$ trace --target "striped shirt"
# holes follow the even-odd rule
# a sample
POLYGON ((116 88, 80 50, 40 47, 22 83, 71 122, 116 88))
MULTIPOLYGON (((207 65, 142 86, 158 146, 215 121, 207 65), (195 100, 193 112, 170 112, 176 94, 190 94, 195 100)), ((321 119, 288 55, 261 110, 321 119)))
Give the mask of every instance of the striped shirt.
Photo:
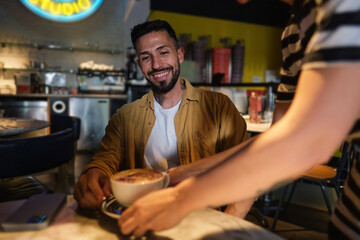
MULTIPOLYGON (((293 5, 291 17, 282 35, 282 44, 283 64, 281 70, 281 82, 279 85, 277 95, 277 101, 292 101, 300 73, 302 69, 306 69, 332 66, 355 62, 360 62, 360 0, 295 0, 293 5)), ((341 239, 360 239, 360 160, 354 162, 342 195, 338 202, 334 213, 331 218, 332 223, 343 236, 341 239)), ((354 143, 359 145, 360 139, 360 121, 358 120, 355 124, 348 138, 354 143)))

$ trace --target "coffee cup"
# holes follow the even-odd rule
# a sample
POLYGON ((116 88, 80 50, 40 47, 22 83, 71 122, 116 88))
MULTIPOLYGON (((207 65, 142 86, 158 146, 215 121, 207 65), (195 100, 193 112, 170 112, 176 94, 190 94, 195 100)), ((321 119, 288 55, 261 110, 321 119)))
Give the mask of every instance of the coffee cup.
POLYGON ((124 207, 128 207, 139 198, 153 191, 168 187, 170 178, 168 174, 164 172, 157 171, 152 169, 128 169, 115 174, 110 177, 110 180, 112 192, 118 202, 124 207))

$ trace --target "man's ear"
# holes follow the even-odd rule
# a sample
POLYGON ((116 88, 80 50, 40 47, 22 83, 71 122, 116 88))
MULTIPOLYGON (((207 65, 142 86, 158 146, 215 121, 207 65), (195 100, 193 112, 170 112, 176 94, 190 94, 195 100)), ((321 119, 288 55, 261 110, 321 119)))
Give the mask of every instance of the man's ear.
POLYGON ((180 63, 180 64, 184 61, 184 57, 185 51, 184 47, 180 47, 177 49, 178 59, 180 63))

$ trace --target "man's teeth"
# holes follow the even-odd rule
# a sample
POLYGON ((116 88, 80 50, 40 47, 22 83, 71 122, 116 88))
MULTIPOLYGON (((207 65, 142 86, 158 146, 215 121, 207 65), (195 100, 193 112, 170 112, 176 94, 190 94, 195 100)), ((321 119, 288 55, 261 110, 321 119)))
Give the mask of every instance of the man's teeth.
POLYGON ((168 72, 164 73, 156 74, 154 76, 158 78, 165 76, 167 73, 168 72))

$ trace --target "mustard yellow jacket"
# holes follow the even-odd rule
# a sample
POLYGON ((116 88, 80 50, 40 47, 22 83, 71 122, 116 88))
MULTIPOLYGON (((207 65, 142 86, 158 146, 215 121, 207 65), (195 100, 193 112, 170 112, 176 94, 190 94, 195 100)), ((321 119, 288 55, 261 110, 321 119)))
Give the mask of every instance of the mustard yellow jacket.
MULTIPOLYGON (((177 146, 181 165, 187 164, 220 152, 232 147, 248 139, 245 120, 241 116, 229 98, 223 94, 196 88, 191 85, 186 79, 180 78, 186 88, 178 111, 175 117, 174 121, 177 139, 177 146)), ((105 136, 102 138, 99 149, 93 157, 93 161, 82 171, 84 172, 91 168, 95 167, 101 169, 109 175, 109 176, 123 169, 140 168, 144 167, 144 153, 146 144, 156 120, 154 112, 154 96, 152 90, 140 99, 125 105, 119 109, 111 118, 106 128, 105 136)))

